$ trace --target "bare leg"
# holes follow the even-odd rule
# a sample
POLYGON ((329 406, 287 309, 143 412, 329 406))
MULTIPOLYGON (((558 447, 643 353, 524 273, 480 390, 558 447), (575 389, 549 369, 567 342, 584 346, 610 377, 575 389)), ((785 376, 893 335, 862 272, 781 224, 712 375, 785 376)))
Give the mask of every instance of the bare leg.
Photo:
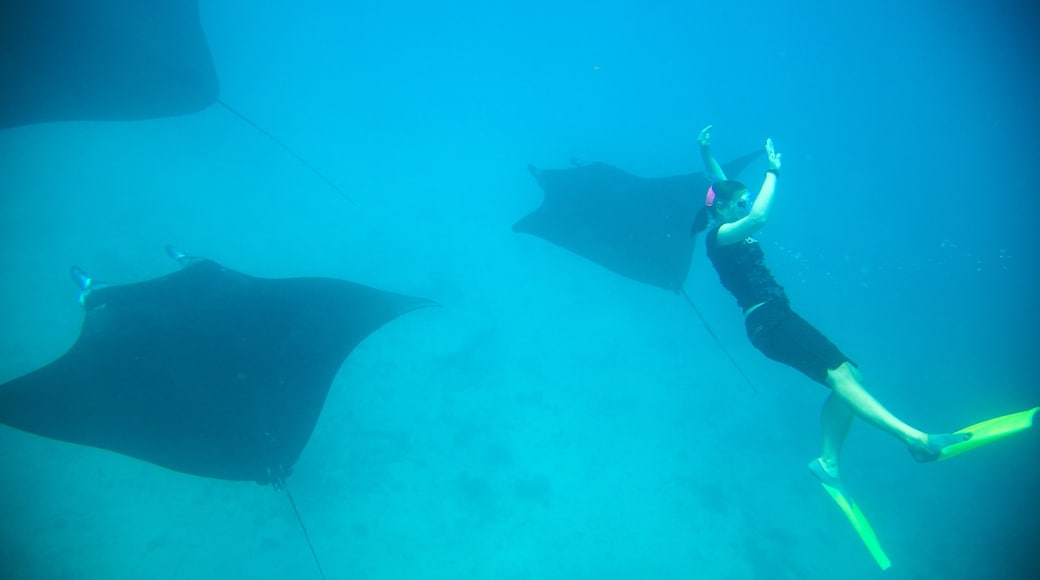
MULTIPOLYGON (((850 411, 909 446, 916 444, 922 445, 927 444, 927 434, 912 427, 895 417, 862 386, 858 373, 847 361, 834 370, 827 371, 827 383, 833 388, 833 393, 825 405, 824 414, 838 402, 832 400, 835 396, 845 403, 850 411)), ((824 416, 825 440, 825 455, 827 452, 826 430, 829 420, 824 416)), ((836 440, 838 451, 844 438, 844 432, 840 438, 836 440)), ((833 420, 836 424, 841 419, 837 415, 838 411, 831 410, 835 416, 833 420)), ((846 432, 849 426, 845 424, 846 432)))
POLYGON ((820 457, 809 464, 809 468, 822 483, 841 488, 839 462, 842 448, 853 418, 857 415, 886 432, 896 437, 912 448, 927 445, 927 435, 905 424, 889 412, 865 390, 861 383, 858 371, 847 362, 827 373, 827 383, 832 387, 832 392, 825 401, 821 413, 821 425, 823 433, 823 449, 820 457))
POLYGON ((832 476, 837 477, 837 463, 843 441, 849 425, 838 403, 843 402, 851 412, 903 442, 917 461, 922 462, 933 461, 939 458, 941 450, 947 446, 970 438, 971 434, 927 434, 914 428, 895 417, 871 395, 863 387, 857 370, 847 362, 828 372, 827 381, 834 391, 825 404, 823 413, 824 449, 820 461, 823 468, 835 467, 832 476))
POLYGON ((842 448, 854 415, 853 411, 844 400, 835 393, 831 393, 825 402, 821 412, 821 423, 823 435, 823 450, 819 459, 821 466, 827 474, 835 479, 839 478, 838 465, 842 448))

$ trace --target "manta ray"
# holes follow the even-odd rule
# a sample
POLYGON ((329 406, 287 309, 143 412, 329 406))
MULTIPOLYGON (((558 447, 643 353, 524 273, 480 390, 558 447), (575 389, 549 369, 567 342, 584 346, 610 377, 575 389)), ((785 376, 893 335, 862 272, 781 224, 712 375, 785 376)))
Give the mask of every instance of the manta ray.
POLYGON ((281 487, 310 437, 336 373, 350 352, 371 333, 406 312, 435 305, 433 301, 380 290, 349 281, 326 278, 262 279, 238 272, 207 259, 191 258, 173 249, 169 251, 184 267, 160 278, 130 284, 106 285, 95 281, 76 268, 71 272, 83 289, 84 318, 79 338, 59 359, 0 386, 0 423, 44 437, 110 450, 184 473, 227 480, 250 480, 281 487))

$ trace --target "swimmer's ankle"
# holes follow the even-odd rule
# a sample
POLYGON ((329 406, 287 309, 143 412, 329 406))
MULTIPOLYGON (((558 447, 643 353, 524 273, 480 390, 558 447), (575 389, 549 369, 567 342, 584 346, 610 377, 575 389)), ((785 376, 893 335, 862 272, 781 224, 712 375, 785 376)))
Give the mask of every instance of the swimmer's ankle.
POLYGON ((818 459, 818 460, 825 471, 830 475, 837 478, 839 475, 839 468, 838 459, 834 457, 829 457, 822 455, 818 459))
POLYGON ((923 443, 916 441, 912 444, 908 445, 908 449, 913 457, 919 462, 929 462, 938 460, 943 449, 951 445, 965 441, 971 437, 971 433, 939 433, 939 434, 927 434, 923 443))
POLYGON ((822 457, 812 460, 808 466, 811 473, 822 483, 838 489, 842 489, 842 484, 838 467, 836 461, 832 460, 830 463, 822 457))

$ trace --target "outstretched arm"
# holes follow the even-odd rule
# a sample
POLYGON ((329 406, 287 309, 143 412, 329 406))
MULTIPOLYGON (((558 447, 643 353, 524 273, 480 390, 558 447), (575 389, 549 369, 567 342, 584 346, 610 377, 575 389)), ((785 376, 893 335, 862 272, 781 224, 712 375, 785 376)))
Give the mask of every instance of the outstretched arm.
POLYGON ((764 226, 767 222, 772 210, 774 194, 776 188, 781 166, 781 155, 776 152, 771 139, 767 139, 765 144, 768 166, 761 188, 748 214, 735 222, 725 224, 719 228, 717 240, 720 245, 730 245, 751 236, 764 226))
POLYGON ((697 139, 702 159, 709 178, 712 182, 726 180, 726 177, 721 167, 714 158, 711 152, 710 143, 712 125, 708 125, 699 132, 697 139))
POLYGON ((771 138, 767 138, 765 145, 768 165, 763 183, 749 213, 749 217, 753 216, 764 225, 770 215, 773 203, 773 195, 776 188, 781 166, 781 155, 776 152, 771 138))

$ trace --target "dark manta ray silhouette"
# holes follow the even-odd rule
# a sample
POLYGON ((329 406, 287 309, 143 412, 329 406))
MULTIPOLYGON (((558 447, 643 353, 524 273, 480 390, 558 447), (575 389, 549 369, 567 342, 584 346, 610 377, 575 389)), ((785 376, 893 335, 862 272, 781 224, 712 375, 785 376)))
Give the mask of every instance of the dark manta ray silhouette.
MULTIPOLYGON (((708 332, 752 389, 758 391, 719 339, 683 288, 688 274, 695 244, 691 226, 712 180, 702 172, 659 178, 641 178, 604 163, 575 164, 573 168, 543 171, 529 165, 529 170, 543 190, 544 198, 541 206, 514 224, 513 231, 537 236, 628 278, 681 294, 700 319, 708 332)), ((723 165, 724 174, 735 177, 763 153, 753 152, 723 165)))
POLYGON ((218 101, 219 84, 199 18, 197 0, 5 0, 0 6, 0 43, 4 57, 0 62, 0 128, 43 122, 77 120, 136 120, 194 113, 218 101))
POLYGON ((3 0, 0 9, 0 129, 36 123, 80 120, 99 121, 129 121, 190 114, 218 103, 273 141, 345 198, 345 193, 302 157, 270 133, 220 99, 220 84, 200 21, 197 0, 3 0))
MULTIPOLYGON (((576 164, 572 168, 554 170, 541 170, 528 166, 544 193, 542 205, 513 225, 514 232, 535 235, 631 279, 680 293, 688 273, 694 247, 691 226, 712 181, 705 173, 693 173, 661 178, 641 178, 604 163, 576 164)), ((735 177, 762 153, 755 152, 723 165, 725 174, 735 177)))
POLYGON ((62 357, 37 370, 0 386, 0 422, 45 437, 111 450, 184 473, 230 480, 253 480, 281 487, 312 433, 333 378, 349 353, 368 335, 403 313, 435 304, 428 300, 383 291, 342 280, 322 278, 260 279, 236 272, 209 260, 192 258, 170 251, 185 267, 174 273, 145 282, 108 286, 96 284, 76 269, 72 271, 83 287, 84 321, 79 338, 62 357))

